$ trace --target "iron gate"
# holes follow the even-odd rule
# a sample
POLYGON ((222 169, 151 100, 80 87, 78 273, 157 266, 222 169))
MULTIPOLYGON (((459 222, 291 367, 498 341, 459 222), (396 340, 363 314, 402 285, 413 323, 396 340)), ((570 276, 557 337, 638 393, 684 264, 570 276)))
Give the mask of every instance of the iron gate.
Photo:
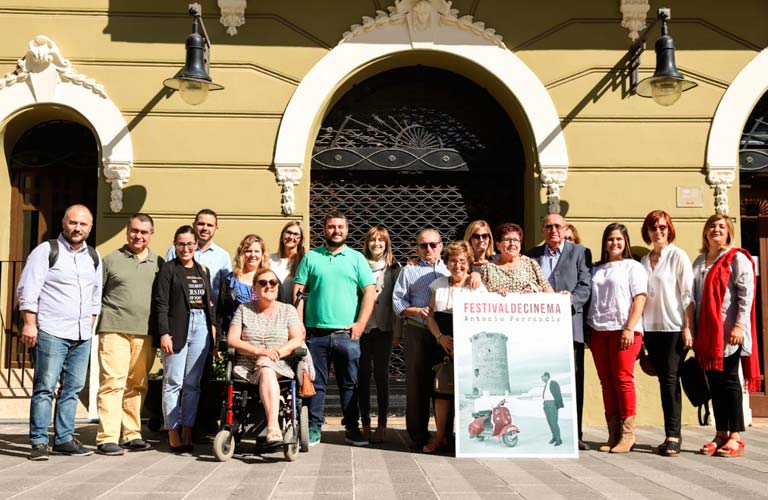
MULTIPOLYGON (((414 252, 415 235, 421 228, 430 227, 440 230, 444 243, 461 239, 468 222, 482 217, 493 226, 504 221, 521 222, 523 210, 523 180, 525 160, 520 138, 507 114, 487 91, 468 79, 448 71, 422 66, 413 66, 386 71, 357 84, 335 104, 324 120, 313 149, 310 191, 310 235, 312 248, 323 244, 322 219, 328 211, 339 210, 347 216, 349 227, 348 245, 361 251, 364 234, 374 224, 386 226, 392 238, 395 257, 402 265, 414 252)), ((401 349, 395 349, 390 369, 390 378, 403 379, 405 362, 401 349)))

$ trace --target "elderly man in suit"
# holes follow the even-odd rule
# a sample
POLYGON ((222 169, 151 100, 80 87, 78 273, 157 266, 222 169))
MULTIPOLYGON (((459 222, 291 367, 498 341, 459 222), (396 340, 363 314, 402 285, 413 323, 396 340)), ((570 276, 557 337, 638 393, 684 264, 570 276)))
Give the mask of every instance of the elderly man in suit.
POLYGON ((584 335, 583 312, 590 297, 591 285, 591 252, 583 246, 566 241, 563 236, 566 225, 565 219, 560 214, 548 214, 543 221, 540 231, 546 243, 530 250, 527 256, 536 259, 554 290, 558 292, 570 295, 572 306, 573 346, 575 365, 579 444, 579 450, 589 450, 588 445, 582 441, 583 388, 584 384, 584 335))

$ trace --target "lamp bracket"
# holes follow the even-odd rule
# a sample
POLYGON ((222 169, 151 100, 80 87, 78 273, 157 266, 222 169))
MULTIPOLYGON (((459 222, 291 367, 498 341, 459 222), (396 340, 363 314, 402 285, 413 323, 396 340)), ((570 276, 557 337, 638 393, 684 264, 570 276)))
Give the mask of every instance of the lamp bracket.
POLYGON ((657 11, 657 18, 640 34, 638 38, 630 47, 625 56, 628 60, 627 66, 630 74, 630 93, 634 93, 639 80, 638 71, 640 63, 640 57, 645 48, 646 39, 653 28, 661 21, 664 29, 666 28, 666 23, 671 17, 671 8, 659 8, 657 11))

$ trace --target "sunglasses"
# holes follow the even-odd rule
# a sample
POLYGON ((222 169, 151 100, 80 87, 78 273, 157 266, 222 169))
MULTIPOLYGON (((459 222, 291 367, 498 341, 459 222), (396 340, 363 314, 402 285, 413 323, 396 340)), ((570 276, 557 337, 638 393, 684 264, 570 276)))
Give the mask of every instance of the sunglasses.
POLYGON ((471 239, 480 240, 480 239, 484 240, 488 240, 490 239, 490 235, 488 233, 484 233, 480 234, 476 233, 471 235, 471 239))
POLYGON ((272 279, 266 280, 267 279, 262 279, 257 281, 257 282, 260 287, 265 287, 268 285, 272 287, 276 287, 280 282, 276 279, 272 279))
POLYGON ((432 249, 435 249, 442 243, 438 242, 426 242, 422 243, 418 243, 418 247, 423 250, 426 250, 428 247, 432 249))
POLYGON ((651 230, 656 231, 661 231, 663 232, 667 230, 668 228, 668 226, 664 225, 656 225, 651 228, 651 230))
POLYGON ((558 230, 558 231, 563 228, 563 226, 559 224, 548 224, 543 226, 544 228, 545 229, 550 231, 553 230, 558 230))

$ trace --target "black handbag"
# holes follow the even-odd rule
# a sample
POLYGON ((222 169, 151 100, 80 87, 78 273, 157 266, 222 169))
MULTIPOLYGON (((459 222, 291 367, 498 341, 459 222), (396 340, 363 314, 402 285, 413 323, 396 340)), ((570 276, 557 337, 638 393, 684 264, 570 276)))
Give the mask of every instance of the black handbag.
POLYGON ((698 409, 698 420, 700 425, 707 425, 710 416, 709 407, 709 402, 711 398, 711 393, 705 373, 695 357, 689 357, 682 365, 680 374, 683 389, 691 404, 698 409))
POLYGON ((434 391, 439 394, 452 395, 454 394, 454 370, 453 361, 447 355, 443 361, 432 368, 435 373, 434 380, 434 391))

